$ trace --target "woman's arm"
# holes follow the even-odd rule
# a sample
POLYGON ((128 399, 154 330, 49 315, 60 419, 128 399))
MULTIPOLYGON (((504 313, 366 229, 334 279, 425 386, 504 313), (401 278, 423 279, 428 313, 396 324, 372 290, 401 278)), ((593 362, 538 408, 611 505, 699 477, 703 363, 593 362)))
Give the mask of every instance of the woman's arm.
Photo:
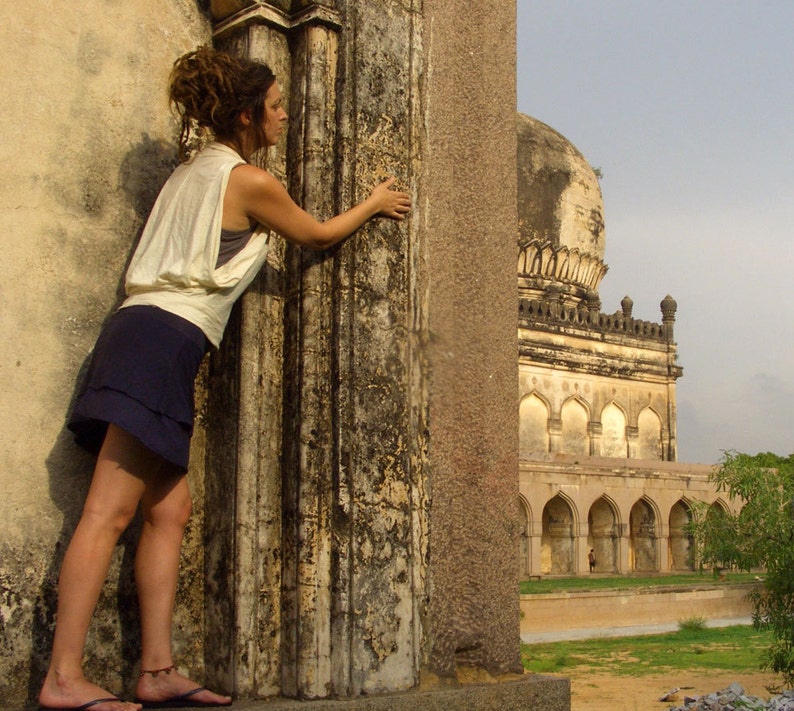
POLYGON ((378 215, 401 221, 410 210, 411 202, 408 194, 390 189, 396 179, 391 178, 376 186, 365 200, 346 211, 323 222, 317 220, 299 207, 291 198, 282 184, 268 172, 248 164, 232 169, 224 202, 224 224, 239 224, 244 217, 255 220, 276 232, 286 239, 297 244, 319 250, 327 249, 352 234, 371 218, 378 215))

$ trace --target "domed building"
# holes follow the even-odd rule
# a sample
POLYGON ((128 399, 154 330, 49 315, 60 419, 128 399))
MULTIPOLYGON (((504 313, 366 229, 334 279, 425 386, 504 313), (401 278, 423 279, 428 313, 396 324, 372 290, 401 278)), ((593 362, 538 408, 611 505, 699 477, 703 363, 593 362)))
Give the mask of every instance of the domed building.
POLYGON ((521 504, 525 522, 522 569, 524 576, 588 573, 588 552, 594 551, 597 573, 649 572, 690 569, 693 565, 690 542, 685 529, 693 500, 697 499, 725 508, 708 480, 710 466, 677 464, 675 384, 684 371, 677 361, 674 326, 677 304, 669 295, 660 300, 661 321, 656 323, 633 318, 631 298, 625 297, 615 313, 602 313, 598 289, 606 273, 604 208, 597 174, 578 150, 562 135, 537 119, 518 114, 518 235, 520 466, 521 504))

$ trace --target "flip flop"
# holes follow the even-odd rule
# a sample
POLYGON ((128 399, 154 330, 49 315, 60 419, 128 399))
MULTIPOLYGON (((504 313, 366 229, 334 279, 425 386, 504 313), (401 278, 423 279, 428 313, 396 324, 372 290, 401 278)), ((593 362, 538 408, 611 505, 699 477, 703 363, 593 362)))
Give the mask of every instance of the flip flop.
POLYGON ((59 707, 39 706, 39 711, 83 711, 101 703, 118 702, 123 701, 117 697, 108 697, 106 698, 101 698, 90 701, 82 705, 73 707, 59 707))
POLYGON ((147 701, 139 699, 135 703, 141 703, 144 709, 159 708, 197 708, 220 707, 230 706, 232 702, 225 703, 207 702, 192 699, 191 697, 203 691, 207 690, 206 687, 199 687, 183 694, 160 701, 147 701))

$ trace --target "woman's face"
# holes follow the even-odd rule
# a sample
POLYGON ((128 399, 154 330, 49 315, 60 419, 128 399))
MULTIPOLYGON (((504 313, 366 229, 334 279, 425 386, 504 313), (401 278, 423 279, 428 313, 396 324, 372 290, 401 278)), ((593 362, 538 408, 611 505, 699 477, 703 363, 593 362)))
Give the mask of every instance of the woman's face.
POLYGON ((287 115, 282 105, 282 96, 280 88, 277 82, 274 82, 268 90, 265 97, 264 106, 264 113, 262 127, 265 137, 267 146, 273 146, 277 144, 283 132, 287 119, 287 115))

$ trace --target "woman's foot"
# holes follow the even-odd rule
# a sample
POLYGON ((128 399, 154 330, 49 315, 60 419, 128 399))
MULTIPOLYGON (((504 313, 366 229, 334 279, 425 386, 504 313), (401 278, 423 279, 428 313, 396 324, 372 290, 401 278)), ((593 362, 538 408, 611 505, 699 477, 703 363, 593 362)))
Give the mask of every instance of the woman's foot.
POLYGON ((154 706, 159 703, 170 703, 174 706, 180 703, 184 706, 228 706, 233 702, 231 697, 217 694, 199 685, 179 673, 174 666, 167 669, 152 671, 142 671, 136 689, 136 700, 147 706, 154 706))
POLYGON ((137 711, 141 709, 141 704, 127 702, 117 699, 115 695, 90 682, 82 676, 70 679, 51 671, 46 677, 39 696, 39 704, 42 709, 78 709, 82 707, 89 711, 137 711))

